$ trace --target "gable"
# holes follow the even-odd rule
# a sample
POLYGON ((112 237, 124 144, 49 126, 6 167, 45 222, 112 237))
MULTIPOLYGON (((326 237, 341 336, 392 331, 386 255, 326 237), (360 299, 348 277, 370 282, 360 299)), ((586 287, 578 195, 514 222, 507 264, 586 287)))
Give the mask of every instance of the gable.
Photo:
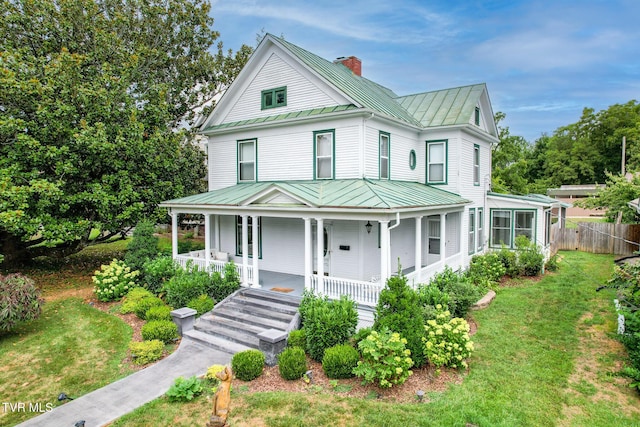
POLYGON ((276 186, 277 187, 271 187, 256 194, 246 200, 241 204, 246 206, 255 205, 261 205, 295 207, 312 206, 309 202, 296 195, 288 192, 276 186))

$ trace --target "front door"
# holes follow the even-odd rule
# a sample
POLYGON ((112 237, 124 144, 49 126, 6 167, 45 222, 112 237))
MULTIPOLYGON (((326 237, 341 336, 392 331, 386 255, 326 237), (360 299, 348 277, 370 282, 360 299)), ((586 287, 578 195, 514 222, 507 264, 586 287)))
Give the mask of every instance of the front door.
MULTIPOLYGON (((330 274, 331 262, 330 264, 331 252, 331 224, 324 224, 323 236, 324 240, 323 250, 324 270, 325 275, 329 276, 330 274)), ((317 274, 317 225, 313 225, 312 230, 312 237, 313 259, 313 268, 314 274, 317 274)))

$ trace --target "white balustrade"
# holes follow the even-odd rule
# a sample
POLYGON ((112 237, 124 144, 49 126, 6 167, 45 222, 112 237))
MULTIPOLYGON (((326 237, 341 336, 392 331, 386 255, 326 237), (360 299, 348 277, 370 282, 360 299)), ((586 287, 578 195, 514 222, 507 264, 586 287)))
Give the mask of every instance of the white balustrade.
MULTIPOLYGON (((207 271, 210 273, 217 272, 224 276, 225 266, 227 262, 210 259, 208 267, 204 255, 204 251, 194 251, 187 254, 181 254, 176 257, 175 260, 181 267, 186 268, 189 263, 197 267, 201 270, 207 271)), ((252 265, 248 265, 248 280, 251 284, 253 280, 253 269, 252 265)), ((242 264, 234 264, 236 271, 242 280, 242 264)))
MULTIPOLYGON (((383 284, 328 276, 324 276, 323 280, 324 294, 333 299, 338 299, 343 295, 348 295, 356 302, 364 305, 375 306, 378 301, 379 295, 384 286, 383 284)), ((317 292, 318 275, 311 275, 311 287, 314 292, 317 292)))

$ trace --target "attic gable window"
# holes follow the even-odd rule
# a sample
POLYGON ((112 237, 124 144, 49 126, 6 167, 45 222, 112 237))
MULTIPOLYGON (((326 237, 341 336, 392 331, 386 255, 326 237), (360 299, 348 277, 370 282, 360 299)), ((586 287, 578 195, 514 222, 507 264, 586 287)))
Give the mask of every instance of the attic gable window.
POLYGON ((474 118, 474 122, 476 126, 480 126, 480 108, 478 107, 475 108, 474 118))
POLYGON ((280 87, 272 89, 263 90, 261 94, 261 106, 262 110, 267 109, 281 107, 287 105, 287 87, 280 87))

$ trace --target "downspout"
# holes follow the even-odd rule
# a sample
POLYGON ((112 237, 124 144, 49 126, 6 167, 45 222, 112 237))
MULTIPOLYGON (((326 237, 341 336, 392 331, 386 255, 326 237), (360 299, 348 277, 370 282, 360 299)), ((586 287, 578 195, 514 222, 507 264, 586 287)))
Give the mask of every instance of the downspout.
POLYGON ((388 230, 389 238, 388 240, 389 244, 389 253, 387 257, 386 256, 388 264, 387 269, 390 275, 391 273, 391 261, 390 257, 391 235, 391 230, 399 226, 400 222, 400 212, 396 212, 396 223, 393 225, 388 227, 387 232, 388 230))

